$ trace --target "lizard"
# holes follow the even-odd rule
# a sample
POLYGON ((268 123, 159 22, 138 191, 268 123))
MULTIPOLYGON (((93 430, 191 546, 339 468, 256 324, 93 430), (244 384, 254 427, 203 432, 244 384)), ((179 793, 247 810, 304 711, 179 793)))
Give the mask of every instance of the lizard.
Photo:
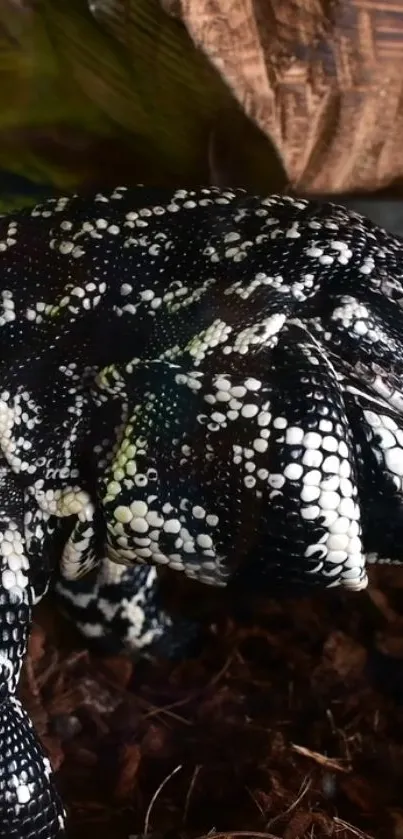
POLYGON ((158 569, 162 566, 206 585, 249 594, 270 594, 275 583, 302 590, 342 587, 351 592, 366 589, 368 562, 401 562, 403 541, 403 241, 343 206, 283 195, 253 196, 242 189, 119 187, 91 194, 54 197, 0 218, 0 338, 2 342, 0 389, 0 837, 55 839, 65 834, 65 812, 53 779, 50 763, 18 698, 18 684, 35 606, 53 583, 85 636, 94 639, 117 633, 127 647, 141 651, 167 637, 169 647, 178 631, 158 599, 158 569))

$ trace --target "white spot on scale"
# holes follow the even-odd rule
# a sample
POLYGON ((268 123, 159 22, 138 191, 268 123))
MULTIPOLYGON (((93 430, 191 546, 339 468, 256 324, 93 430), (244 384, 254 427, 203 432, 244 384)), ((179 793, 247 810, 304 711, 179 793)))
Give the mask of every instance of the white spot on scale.
POLYGON ((320 494, 320 489, 316 486, 304 485, 301 491, 300 497, 303 502, 309 504, 318 499, 320 494))
POLYGON ((133 518, 133 514, 129 507, 122 506, 118 506, 114 512, 114 516, 117 521, 121 523, 126 524, 130 522, 133 518))
POLYGON ((304 437, 303 442, 307 449, 319 449, 322 443, 322 436, 316 432, 307 432, 304 437))
POLYGON ((230 391, 231 387, 230 383, 227 379, 223 378, 217 378, 214 383, 217 390, 225 392, 230 391))
POLYGON ((324 437, 322 443, 322 447, 325 451, 334 452, 338 451, 339 444, 337 439, 334 437, 329 435, 324 437))
POLYGON ((343 496, 347 498, 349 498, 353 496, 354 490, 353 485, 350 480, 346 478, 342 478, 341 480, 340 478, 340 491, 343 496))
POLYGON ((392 473, 401 477, 403 476, 403 449, 396 447, 389 449, 384 454, 386 466, 392 473))
POLYGON ((340 464, 339 473, 339 474, 341 478, 349 478, 349 477, 351 473, 351 466, 348 460, 342 460, 340 464))
POLYGON ((181 524, 179 520, 172 518, 174 519, 169 519, 165 521, 163 526, 163 530, 167 533, 175 534, 180 532, 181 528, 181 524))
POLYGON ((245 418, 251 418, 255 416, 259 413, 259 409, 257 405, 250 403, 252 404, 246 403, 248 404, 243 405, 241 409, 241 415, 245 418))
POLYGON ((329 528, 331 533, 335 534, 339 534, 348 533, 348 535, 352 535, 349 531, 351 524, 350 520, 347 517, 339 516, 335 522, 329 528))
POLYGON ((7 590, 11 590, 16 584, 16 577, 13 571, 6 569, 2 571, 2 582, 3 588, 7 590))
POLYGON ((351 590, 361 590, 367 587, 368 583, 368 579, 366 574, 362 575, 362 564, 356 568, 343 570, 342 576, 345 587, 351 590))
POLYGON ((390 417, 386 415, 381 415, 381 419, 384 426, 388 429, 392 431, 394 431, 398 430, 398 427, 396 422, 390 417))
POLYGON ((316 518, 320 515, 321 512, 319 506, 315 505, 312 505, 301 509, 301 517, 306 520, 312 520, 316 518))
POLYGON ((296 463, 289 463, 284 469, 284 476, 289 480, 298 480, 302 477, 303 473, 303 468, 300 464, 296 463))
POLYGON ((197 505, 192 508, 192 514, 194 517, 198 519, 202 519, 206 516, 206 512, 203 507, 197 505))
POLYGON ((325 459, 322 464, 322 470, 325 472, 334 473, 338 474, 340 466, 340 461, 338 457, 334 455, 331 455, 325 459))
POLYGON ((252 391, 257 391, 261 388, 262 384, 260 381, 252 377, 251 377, 245 380, 245 386, 247 390, 252 391))
POLYGON ((340 503, 338 509, 339 514, 353 520, 359 517, 357 513, 357 506, 351 498, 343 498, 340 503))
POLYGON ((306 449, 302 458, 302 464, 310 468, 319 468, 323 460, 323 456, 322 452, 318 449, 306 449))
MULTIPOLYGON (((156 511, 151 510, 145 515, 146 520, 151 527, 156 528, 160 528, 163 526, 164 520, 156 511)), ((150 536, 151 538, 151 533, 150 536)))
POLYGON ((263 427, 265 427, 270 424, 271 419, 271 415, 269 412, 262 410, 259 414, 257 421, 258 426, 263 427))
POLYGON ((349 540, 347 534, 331 534, 327 541, 327 547, 329 551, 346 551, 348 546, 349 540))
POLYGON ((319 430, 325 433, 330 433, 333 429, 333 424, 330 420, 322 419, 321 419, 319 423, 319 430))
POLYGON ((287 428, 288 423, 286 419, 282 417, 276 417, 273 421, 273 427, 277 429, 283 429, 287 428))
POLYGON ((338 508, 341 499, 338 493, 330 491, 322 491, 320 495, 319 502, 320 507, 324 510, 334 510, 338 508))
POLYGON ((352 555, 361 555, 362 551, 362 545, 361 541, 358 537, 354 537, 350 539, 349 538, 348 549, 349 553, 352 555))
POLYGON ((304 438, 304 432, 302 428, 296 427, 289 427, 286 431, 285 438, 285 442, 290 445, 298 445, 302 443, 304 438))
POLYGON ((327 562, 329 562, 338 566, 344 563, 347 559, 347 552, 344 550, 333 549, 335 550, 329 550, 326 557, 327 562))
POLYGON ((143 533, 148 532, 149 526, 145 518, 135 517, 130 523, 130 528, 134 531, 139 533, 143 533))
POLYGON ((322 475, 320 471, 315 469, 306 473, 304 477, 304 483, 309 486, 319 486, 321 481, 322 475))
POLYGON ((29 802, 31 798, 31 793, 29 787, 25 784, 19 784, 16 789, 16 796, 19 804, 25 804, 29 802))
POLYGON ((262 438, 258 438, 253 441, 253 447, 255 451, 259 453, 263 453, 267 450, 268 446, 268 442, 262 438))

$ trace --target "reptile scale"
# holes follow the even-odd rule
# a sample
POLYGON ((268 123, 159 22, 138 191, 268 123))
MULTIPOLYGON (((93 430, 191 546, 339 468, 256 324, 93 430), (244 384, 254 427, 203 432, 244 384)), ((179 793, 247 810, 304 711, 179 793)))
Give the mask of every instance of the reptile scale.
POLYGON ((0 219, 0 334, 1 338, 0 433, 0 838, 4 839, 53 839, 64 834, 64 812, 52 781, 50 765, 15 694, 33 609, 57 572, 57 587, 85 635, 96 639, 118 631, 127 646, 144 649, 174 630, 158 601, 157 567, 162 564, 206 584, 269 594, 277 580, 291 586, 365 588, 367 562, 403 560, 403 242, 343 207, 284 197, 252 197, 242 190, 117 188, 108 194, 54 199, 0 219))

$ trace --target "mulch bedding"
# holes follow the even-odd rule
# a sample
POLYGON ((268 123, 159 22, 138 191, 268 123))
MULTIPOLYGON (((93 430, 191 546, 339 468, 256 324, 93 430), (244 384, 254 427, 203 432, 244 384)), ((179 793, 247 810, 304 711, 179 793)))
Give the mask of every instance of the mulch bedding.
POLYGON ((235 618, 224 609, 216 614, 200 655, 177 664, 160 661, 136 662, 124 657, 103 658, 90 652, 50 602, 38 608, 21 685, 21 695, 56 770, 59 787, 69 811, 69 838, 87 839, 89 830, 95 830, 97 839, 229 839, 236 837, 263 839, 320 839, 324 837, 394 839, 403 838, 403 571, 378 569, 368 592, 347 596, 335 593, 294 600, 270 600, 256 613, 235 618))

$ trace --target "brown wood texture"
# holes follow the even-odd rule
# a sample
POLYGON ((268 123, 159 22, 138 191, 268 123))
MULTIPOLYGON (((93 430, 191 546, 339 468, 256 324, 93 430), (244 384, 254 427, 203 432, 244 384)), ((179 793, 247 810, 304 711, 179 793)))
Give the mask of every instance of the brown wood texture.
POLYGON ((291 188, 313 193, 326 192, 369 191, 403 185, 403 0, 181 0, 182 19, 195 43, 204 51, 226 80, 246 112, 275 143, 286 170, 291 188))

